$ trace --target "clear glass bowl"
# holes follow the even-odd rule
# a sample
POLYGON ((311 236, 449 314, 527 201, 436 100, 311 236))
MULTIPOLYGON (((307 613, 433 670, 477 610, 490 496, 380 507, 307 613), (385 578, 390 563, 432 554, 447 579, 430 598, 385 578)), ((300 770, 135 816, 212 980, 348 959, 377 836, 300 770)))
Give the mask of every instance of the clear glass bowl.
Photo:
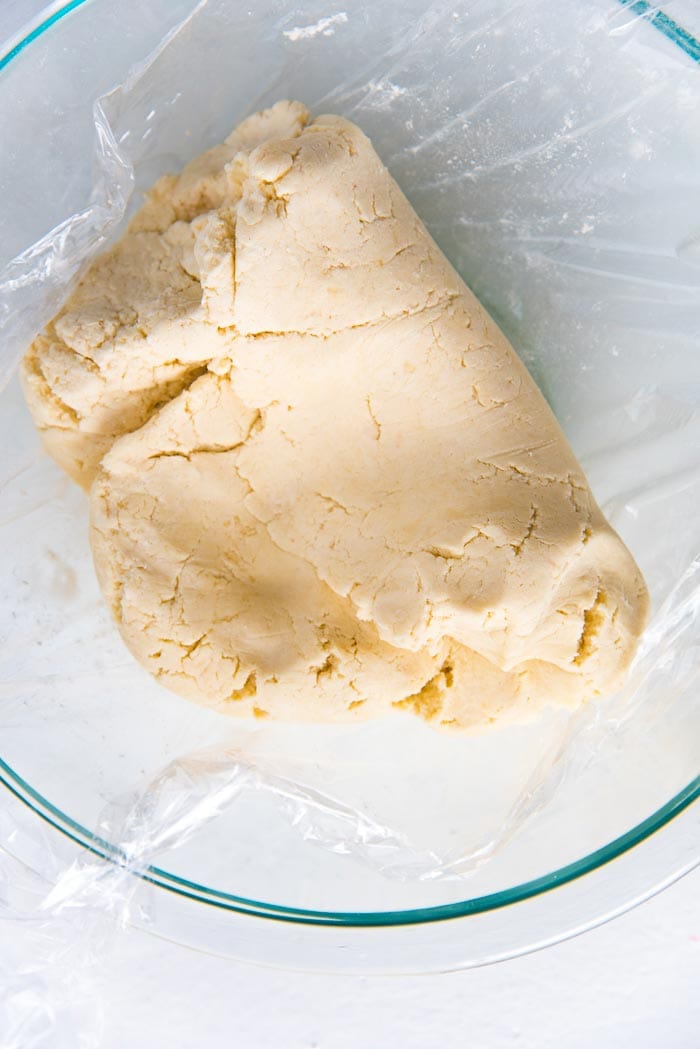
MULTIPOLYGON (((419 853, 480 855, 467 874, 451 879, 392 876, 355 849, 302 833, 266 792, 248 791, 176 848, 154 853, 136 881, 142 919, 155 933, 214 952, 273 964, 365 971, 416 971, 477 965, 543 946, 607 919, 661 888, 700 861, 700 748, 696 590, 686 586, 641 701, 628 717, 629 697, 600 704, 575 733, 563 712, 551 711, 542 721, 472 738, 445 737, 408 718, 348 728, 240 724, 197 708, 163 690, 132 662, 102 605, 88 551, 85 500, 42 453, 14 378, 1 398, 0 571, 3 647, 0 657, 0 777, 8 790, 0 808, 3 848, 49 883, 61 865, 87 850, 119 860, 118 844, 98 829, 106 805, 154 777, 168 762, 197 747, 225 746, 364 813, 408 839, 419 853)), ((698 551, 697 332, 700 323, 697 174, 700 167, 698 44, 688 32, 646 5, 607 2, 516 4, 305 4, 303 16, 286 2, 246 7, 213 0, 113 106, 116 122, 129 123, 137 191, 222 136, 247 112, 282 97, 300 97, 316 111, 340 111, 362 125, 449 257, 499 321, 543 388, 589 474, 594 491, 644 569, 658 613, 698 551)), ((92 103, 146 57, 193 6, 183 0, 143 3, 76 0, 53 8, 0 59, 0 136, 11 145, 0 158, 2 264, 88 205, 94 187, 92 103)))

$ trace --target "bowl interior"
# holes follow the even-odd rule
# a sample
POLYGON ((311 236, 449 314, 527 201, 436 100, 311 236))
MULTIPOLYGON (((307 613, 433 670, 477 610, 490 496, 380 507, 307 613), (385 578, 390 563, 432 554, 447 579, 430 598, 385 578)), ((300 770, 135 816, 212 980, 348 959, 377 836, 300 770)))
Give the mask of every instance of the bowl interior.
MULTIPOLYGON (((86 161, 97 148, 92 102, 140 66, 104 105, 120 152, 134 171, 136 192, 220 138, 246 113, 283 97, 299 97, 316 112, 340 112, 361 125, 449 258, 498 320, 543 389, 587 472, 597 497, 645 571, 655 609, 650 638, 625 695, 601 704, 574 723, 561 711, 550 711, 540 722, 464 738, 441 735, 405 716, 354 728, 248 725, 203 711, 166 692, 131 660, 101 602, 89 555, 85 499, 43 454, 14 378, 2 395, 0 487, 0 757, 3 778, 24 788, 67 830, 88 837, 113 799, 148 785, 164 766, 201 747, 234 749, 245 762, 303 788, 306 800, 291 821, 279 790, 247 790, 175 848, 154 846, 149 862, 203 890, 288 908, 339 913, 350 923, 373 912, 421 910, 513 890, 601 850, 615 855, 615 841, 682 795, 700 768, 696 638, 697 590, 690 567, 698 549, 699 436, 700 224, 700 84, 687 51, 615 3, 469 4, 305 5, 304 15, 282 3, 246 8, 214 1, 196 13, 148 63, 143 60, 192 7, 190 3, 118 4, 90 0, 58 17, 0 69, 0 129, 12 148, 0 158, 2 264, 75 214, 87 213, 88 235, 55 240, 53 280, 67 276, 117 228, 99 211, 109 188, 86 161), (458 878, 416 877, 459 857, 471 857, 458 878), (338 805, 330 818, 310 800, 322 794, 338 805)), ((36 279, 23 287, 22 314, 34 327, 49 316, 55 300, 36 279)), ((200 798, 207 776, 182 788, 200 798)), ((21 347, 8 341, 5 366, 21 347)))

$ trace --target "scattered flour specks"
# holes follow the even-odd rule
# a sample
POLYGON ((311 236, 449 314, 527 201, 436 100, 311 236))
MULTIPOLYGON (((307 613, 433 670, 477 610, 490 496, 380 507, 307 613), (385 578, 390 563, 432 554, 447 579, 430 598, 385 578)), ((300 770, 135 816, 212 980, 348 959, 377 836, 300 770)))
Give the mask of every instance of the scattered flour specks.
POLYGON ((367 101, 376 108, 381 108, 391 105, 398 98, 406 93, 406 89, 386 79, 380 80, 372 80, 368 82, 366 87, 367 95, 367 101))
POLYGON ((348 22, 348 15, 344 12, 339 12, 334 15, 325 17, 320 19, 314 24, 308 26, 298 27, 283 32, 283 35, 292 42, 313 38, 318 35, 329 36, 333 35, 335 31, 334 27, 348 22))

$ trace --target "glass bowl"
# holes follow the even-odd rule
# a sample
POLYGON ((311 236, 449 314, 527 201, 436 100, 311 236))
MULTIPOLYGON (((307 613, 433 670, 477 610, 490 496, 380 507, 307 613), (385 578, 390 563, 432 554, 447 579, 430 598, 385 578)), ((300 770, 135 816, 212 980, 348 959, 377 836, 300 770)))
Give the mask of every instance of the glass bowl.
POLYGON ((114 819, 169 766, 176 770, 177 804, 207 800, 209 766, 201 784, 183 753, 214 764, 219 789, 223 755, 274 778, 255 780, 180 836, 152 837, 128 881, 138 903, 129 913, 153 932, 212 952, 272 964, 369 972, 443 970, 483 964, 552 943, 616 915, 685 873, 700 861, 700 744, 697 640, 698 372, 700 204, 695 187, 700 163, 700 45, 686 29, 648 5, 609 2, 516 4, 305 4, 303 14, 288 3, 194 5, 183 0, 112 4, 105 0, 75 0, 48 9, 0 58, 0 186, 5 204, 0 222, 1 265, 25 252, 9 290, 23 309, 7 323, 2 367, 11 372, 20 346, 15 336, 44 322, 72 271, 118 229, 120 200, 97 160, 93 101, 121 83, 104 104, 117 142, 132 165, 136 192, 223 136, 246 113, 282 97, 299 97, 316 112, 340 112, 361 124, 447 255, 501 324, 550 401, 613 524, 631 548, 647 577, 654 607, 651 635, 625 692, 572 716, 552 709, 536 722, 469 737, 444 736, 405 716, 351 728, 237 723, 169 695, 130 659, 100 598, 88 550, 86 500, 43 454, 14 377, 2 395, 0 487, 1 550, 0 756, 2 848, 49 885, 67 864, 96 854, 119 866, 126 853, 114 819), (26 250, 59 226, 63 233, 26 250), (448 872, 443 857, 464 858, 448 872))

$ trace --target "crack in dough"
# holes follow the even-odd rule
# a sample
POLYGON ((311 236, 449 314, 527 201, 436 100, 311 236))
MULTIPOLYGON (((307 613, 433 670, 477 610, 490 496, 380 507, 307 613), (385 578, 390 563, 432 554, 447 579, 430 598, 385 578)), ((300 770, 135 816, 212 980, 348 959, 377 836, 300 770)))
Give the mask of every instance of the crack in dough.
POLYGON ((283 102, 244 121, 224 142, 156 183, 122 239, 94 262, 59 314, 31 346, 22 365, 25 394, 50 454, 90 493, 92 550, 100 583, 129 649, 163 684, 197 702, 237 715, 314 721, 366 719, 404 710, 444 729, 473 729, 533 715, 545 702, 573 705, 618 686, 636 647, 648 611, 645 584, 629 553, 605 520, 548 406, 506 340, 440 252, 361 130, 339 116, 310 117, 300 103, 283 102))

